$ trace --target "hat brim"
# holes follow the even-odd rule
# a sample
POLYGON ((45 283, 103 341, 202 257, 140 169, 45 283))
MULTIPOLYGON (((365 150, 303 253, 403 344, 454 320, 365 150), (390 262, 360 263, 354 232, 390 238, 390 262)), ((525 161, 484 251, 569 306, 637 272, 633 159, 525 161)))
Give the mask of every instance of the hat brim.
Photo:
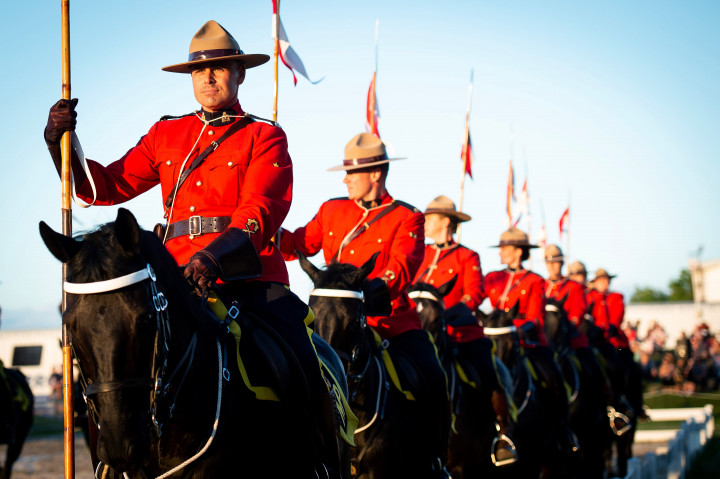
POLYGON ((396 158, 389 158, 379 161, 370 163, 355 165, 340 165, 330 168, 326 171, 348 171, 361 169, 366 168, 370 168, 393 161, 408 159, 403 157, 396 158))
POLYGON ((556 256, 552 257, 546 257, 545 260, 546 263, 562 262, 566 261, 565 260, 564 256, 556 256))
POLYGON ((435 214, 443 215, 455 218, 459 222, 465 222, 470 220, 471 216, 466 214, 462 212, 459 212, 455 210, 441 209, 436 209, 430 208, 432 209, 427 209, 424 213, 424 215, 435 214))
POLYGON ((202 59, 168 66, 162 68, 163 71, 179 73, 191 73, 193 67, 197 66, 204 63, 233 60, 242 61, 246 69, 256 67, 262 65, 270 60, 270 56, 265 54, 242 54, 240 55, 234 55, 202 59))
POLYGON ((521 248, 524 247, 531 249, 537 248, 540 246, 527 243, 502 242, 500 244, 489 246, 493 248, 498 248, 504 246, 513 246, 521 248))
POLYGON ((616 275, 600 275, 602 276, 597 276, 591 280, 593 282, 600 278, 608 278, 608 280, 610 280, 618 276, 616 275))

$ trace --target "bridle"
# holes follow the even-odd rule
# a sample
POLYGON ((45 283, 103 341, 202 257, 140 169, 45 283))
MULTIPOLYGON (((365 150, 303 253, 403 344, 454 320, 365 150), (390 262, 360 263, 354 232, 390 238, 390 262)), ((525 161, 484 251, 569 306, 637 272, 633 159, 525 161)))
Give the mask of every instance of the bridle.
MULTIPOLYGON (((322 288, 316 288, 310 291, 310 296, 335 298, 354 299, 360 301, 364 306, 364 293, 360 291, 342 289, 322 288)), ((339 357, 348 363, 348 371, 357 357, 358 347, 354 348, 351 354, 338 350, 333 347, 333 349, 339 357)), ((364 310, 359 319, 361 329, 365 330, 367 326, 366 315, 365 317, 364 310)))
MULTIPOLYGON (((178 396, 192 364, 197 343, 197 332, 194 332, 185 353, 169 377, 165 380, 170 349, 171 332, 168 308, 168 300, 158 286, 156 274, 150 264, 146 263, 145 268, 130 274, 108 280, 85 283, 63 282, 63 288, 66 293, 81 295, 88 295, 116 291, 139 283, 148 281, 147 291, 151 299, 152 306, 155 312, 156 328, 151 376, 89 383, 80 366, 78 368, 85 397, 94 422, 99 425, 99 415, 92 398, 100 394, 124 389, 141 388, 151 388, 149 409, 152 427, 158 440, 162 433, 163 422, 158 418, 158 402, 168 394, 171 382, 185 364, 185 369, 169 405, 166 419, 171 419, 178 396)), ((222 401, 222 381, 228 378, 227 370, 223 368, 222 352, 219 340, 216 338, 218 357, 218 387, 216 413, 211 435, 204 447, 193 456, 174 468, 161 475, 158 479, 168 477, 200 457, 210 446, 216 434, 219 423, 220 406, 222 401)))
MULTIPOLYGON (((89 295, 116 291, 149 280, 147 288, 155 314, 156 324, 156 330, 151 375, 150 377, 139 377, 89 383, 81 368, 79 368, 81 384, 94 420, 98 423, 97 409, 91 399, 99 394, 126 389, 141 388, 150 388, 150 410, 153 427, 159 438, 163 428, 157 417, 157 401, 164 396, 168 388, 163 386, 169 353, 169 346, 171 335, 168 307, 168 302, 163 292, 159 290, 155 273, 149 263, 145 268, 130 274, 108 280, 85 283, 74 283, 65 281, 63 287, 65 292, 78 295, 89 295)), ((196 343, 195 335, 188 350, 194 350, 196 343)))

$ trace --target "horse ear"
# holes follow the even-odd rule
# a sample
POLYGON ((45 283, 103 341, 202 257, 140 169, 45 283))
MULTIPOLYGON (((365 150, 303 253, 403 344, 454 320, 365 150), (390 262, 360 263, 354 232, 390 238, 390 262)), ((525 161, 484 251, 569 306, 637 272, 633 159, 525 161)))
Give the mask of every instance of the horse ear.
POLYGON ((80 250, 83 244, 73 238, 56 232, 45 223, 42 220, 39 224, 39 231, 44 243, 53 256, 63 263, 68 263, 80 250))
POLYGON ((304 254, 296 250, 295 253, 297 256, 301 267, 311 279, 314 283, 317 276, 320 271, 314 264, 310 262, 304 254))
POLYGON ((510 310, 509 313, 510 317, 515 318, 517 317, 520 306, 519 301, 517 301, 510 310))
POLYGON ((376 252, 360 267, 357 274, 358 274, 360 282, 361 282, 367 278, 373 270, 374 270, 377 258, 380 252, 376 252))
POLYGON ((139 252, 140 238, 140 228, 134 215, 128 210, 124 208, 119 208, 114 226, 115 230, 115 234, 120 244, 125 251, 129 253, 135 253, 139 252))
POLYGON ((452 290, 458 278, 458 275, 456 275, 447 282, 441 286, 437 288, 440 295, 444 297, 445 296, 452 290))

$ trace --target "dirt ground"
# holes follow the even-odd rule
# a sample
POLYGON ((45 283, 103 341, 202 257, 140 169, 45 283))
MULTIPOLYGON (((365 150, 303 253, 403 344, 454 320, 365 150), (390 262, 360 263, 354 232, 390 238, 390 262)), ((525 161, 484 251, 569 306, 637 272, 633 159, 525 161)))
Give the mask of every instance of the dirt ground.
MULTIPOLYGON (((25 444, 22 452, 13 469, 12 479, 64 479, 64 457, 62 437, 54 437, 45 438, 31 438, 25 444)), ((89 452, 81 434, 77 434, 75 438, 75 479, 94 479, 89 452)), ((2 445, 0 449, 0 457, 4 465, 6 446, 2 445)))

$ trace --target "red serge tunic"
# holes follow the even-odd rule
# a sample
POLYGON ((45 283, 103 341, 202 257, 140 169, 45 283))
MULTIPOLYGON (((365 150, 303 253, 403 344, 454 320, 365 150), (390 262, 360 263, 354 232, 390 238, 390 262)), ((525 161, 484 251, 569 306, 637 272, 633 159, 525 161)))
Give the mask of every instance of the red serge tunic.
POLYGON ((515 304, 519 304, 518 317, 514 319, 514 325, 519 328, 526 322, 534 322, 538 328, 539 345, 548 347, 548 342, 543 330, 544 323, 545 293, 544 289, 545 283, 544 279, 535 273, 525 270, 511 271, 507 269, 501 271, 491 272, 485 276, 485 292, 494 308, 509 311, 515 304))
MULTIPOLYGON (((434 245, 425 245, 424 259, 413 282, 422 282, 438 287, 450 281, 453 277, 459 276, 453 288, 444 298, 446 308, 452 307, 460 302, 464 303, 473 311, 479 307, 484 298, 484 280, 481 268, 479 254, 462 245, 455 243, 451 243, 447 246, 441 247, 434 245)), ((482 326, 478 325, 454 326, 447 324, 447 333, 455 342, 462 343, 485 337, 482 326)))
MULTIPOLYGON (((251 123, 229 137, 194 170, 179 189, 169 223, 185 220, 195 215, 204 217, 231 216, 230 227, 237 227, 246 233, 259 253, 263 268, 262 281, 273 281, 288 284, 288 274, 282 255, 270 240, 279 229, 289 210, 292 198, 292 164, 288 151, 286 135, 280 128, 259 121, 251 123)), ((186 158, 185 169, 213 141, 219 138, 234 123, 228 122, 221 126, 207 126, 203 132, 203 123, 194 114, 177 119, 156 122, 139 142, 120 159, 105 167, 93 161, 88 161, 97 190, 97 205, 112 205, 126 202, 160 183, 164 199, 170 194, 181 172, 180 168, 186 158)), ((187 263, 190 256, 210 243, 219 233, 208 233, 192 238, 187 235, 168 240, 166 247, 180 265, 187 263)), ((87 180, 77 195, 87 202, 92 201, 92 193, 87 180)), ((233 108, 238 115, 244 114, 237 102, 233 108)))
POLYGON ((387 192, 379 201, 379 206, 367 209, 358 202, 344 198, 330 200, 322 204, 317 214, 307 225, 292 232, 283 229, 280 242, 280 249, 287 260, 296 259, 295 249, 310 257, 322 250, 327 264, 334 259, 360 267, 376 252, 380 252, 370 278, 380 277, 385 280, 389 289, 393 313, 388 317, 368 317, 367 321, 383 338, 391 338, 408 330, 421 329, 421 323, 414 304, 407 295, 406 290, 415 276, 423 258, 424 236, 424 215, 412 206, 394 200, 387 192), (370 227, 342 248, 341 243, 357 229, 371 222, 370 227), (398 205, 374 223, 373 219, 394 203, 398 205))
POLYGON ((622 294, 613 292, 603 294, 596 290, 592 290, 586 294, 586 300, 587 304, 593 306, 590 313, 593 317, 596 325, 604 330, 606 336, 614 347, 619 348, 629 348, 629 342, 621 327, 624 318, 624 298, 622 294), (609 329, 612 324, 617 330, 617 335, 610 335, 609 329))
POLYGON ((575 349, 589 347, 587 336, 577 329, 584 317, 587 307, 585 300, 585 293, 584 288, 581 284, 566 278, 556 281, 546 280, 546 288, 545 293, 547 298, 552 298, 558 300, 566 298, 563 307, 567 314, 569 320, 574 327, 573 336, 571 340, 571 347, 575 349))

